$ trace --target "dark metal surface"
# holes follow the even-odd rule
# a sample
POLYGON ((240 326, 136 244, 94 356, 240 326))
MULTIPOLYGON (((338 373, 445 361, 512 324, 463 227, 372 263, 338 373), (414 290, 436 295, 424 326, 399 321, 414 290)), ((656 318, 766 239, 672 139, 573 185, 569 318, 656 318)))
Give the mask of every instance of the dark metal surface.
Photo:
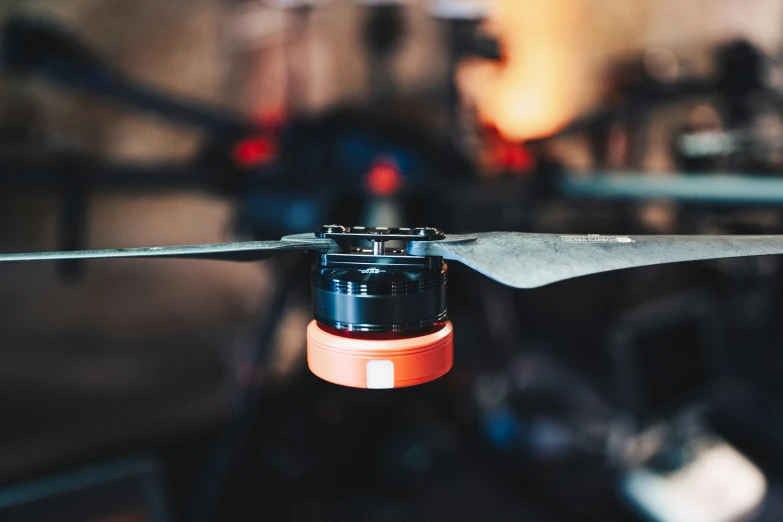
POLYGON ((442 262, 439 269, 393 268, 369 265, 365 268, 338 266, 314 266, 312 273, 312 298, 313 316, 319 323, 343 330, 377 332, 402 331, 430 326, 447 319, 447 266, 442 262))
POLYGON ((410 228, 388 227, 365 227, 361 226, 349 227, 338 225, 328 225, 321 228, 314 236, 321 238, 329 238, 337 240, 347 240, 354 241, 358 240, 381 241, 399 240, 404 241, 431 241, 445 238, 445 234, 439 230, 429 227, 410 228))
POLYGON ((404 251, 386 251, 385 255, 375 255, 370 252, 330 253, 320 254, 320 260, 322 265, 338 266, 376 266, 386 268, 399 268, 438 269, 442 263, 442 258, 437 257, 405 255, 404 251))

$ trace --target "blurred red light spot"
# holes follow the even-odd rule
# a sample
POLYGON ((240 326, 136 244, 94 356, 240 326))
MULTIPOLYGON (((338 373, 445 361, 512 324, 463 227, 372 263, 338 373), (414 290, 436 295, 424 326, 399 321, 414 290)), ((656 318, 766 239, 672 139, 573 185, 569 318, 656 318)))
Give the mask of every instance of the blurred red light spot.
POLYGON ((233 155, 234 163, 240 167, 251 167, 263 164, 271 160, 274 155, 274 144, 268 137, 256 136, 245 139, 236 144, 233 151, 233 155))
POLYGON ((377 161, 372 166, 366 177, 366 186, 370 193, 377 196, 388 196, 397 192, 401 187, 403 182, 401 173, 393 163, 386 161, 377 161))
POLYGON ((524 145, 516 143, 517 144, 507 144, 502 148, 500 156, 500 162, 503 167, 513 172, 529 172, 534 166, 534 159, 531 153, 524 145))

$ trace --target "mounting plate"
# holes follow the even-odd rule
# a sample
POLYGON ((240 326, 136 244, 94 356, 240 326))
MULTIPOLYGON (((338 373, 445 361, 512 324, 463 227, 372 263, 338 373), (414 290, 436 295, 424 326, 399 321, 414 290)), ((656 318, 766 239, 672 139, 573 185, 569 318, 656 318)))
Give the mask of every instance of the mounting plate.
POLYGON ((445 238, 445 234, 441 231, 437 229, 429 227, 408 228, 390 227, 365 227, 361 226, 351 227, 347 227, 340 225, 327 225, 322 227, 315 234, 316 237, 333 239, 338 241, 343 240, 366 240, 374 242, 382 242, 394 240, 407 241, 431 241, 445 238))

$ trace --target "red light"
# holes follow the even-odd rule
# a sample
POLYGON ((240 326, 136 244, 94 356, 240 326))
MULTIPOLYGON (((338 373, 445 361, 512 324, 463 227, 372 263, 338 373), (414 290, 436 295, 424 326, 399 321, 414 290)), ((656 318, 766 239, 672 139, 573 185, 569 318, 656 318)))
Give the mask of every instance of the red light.
POLYGON ((366 177, 366 186, 370 193, 377 196, 388 196, 397 192, 402 187, 402 175, 396 166, 392 163, 388 161, 377 161, 372 166, 366 177))
POLYGON ((233 158, 236 165, 240 167, 251 167, 263 164, 271 160, 274 154, 274 144, 269 138, 261 136, 256 136, 245 139, 236 144, 233 150, 233 158))
POLYGON ((529 172, 534 166, 534 158, 528 149, 523 144, 506 144, 501 148, 500 161, 501 165, 513 172, 529 172))

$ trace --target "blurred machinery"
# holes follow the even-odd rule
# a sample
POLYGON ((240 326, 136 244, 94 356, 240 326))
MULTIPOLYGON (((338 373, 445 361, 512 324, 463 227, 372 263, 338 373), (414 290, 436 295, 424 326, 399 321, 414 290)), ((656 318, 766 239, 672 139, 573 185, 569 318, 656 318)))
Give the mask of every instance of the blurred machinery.
MULTIPOLYGON (((285 259, 276 267, 266 313, 257 320, 251 347, 230 369, 229 418, 172 439, 146 440, 59 460, 46 469, 30 469, 3 479, 0 507, 32 520, 65 498, 86 506, 106 490, 137 499, 140 490, 150 513, 129 520, 235 520, 264 517, 285 520, 531 520, 778 521, 782 512, 780 435, 780 262, 772 257, 640 269, 633 281, 622 272, 516 293, 455 266, 449 313, 461 327, 455 350, 461 366, 441 380, 416 389, 366 392, 336 388, 296 370, 283 382, 258 387, 249 376, 269 364, 276 336, 287 315, 306 302, 307 287, 289 274, 305 267, 285 259), (131 450, 155 454, 158 463, 142 465, 145 485, 117 488, 106 470, 137 470, 135 462, 66 475, 59 472, 131 450)), ((357 52, 368 71, 368 99, 308 112, 309 54, 287 47, 285 117, 267 122, 184 99, 122 74, 61 25, 31 17, 10 18, 3 31, 3 73, 119 104, 201 132, 204 138, 197 155, 182 164, 121 164, 58 145, 63 137, 34 135, 12 127, 0 133, 0 191, 54 191, 60 200, 58 250, 85 248, 89 196, 98 190, 197 190, 229 196, 236 204, 235 232, 262 239, 312 229, 328 222, 403 225, 426 223, 453 231, 501 229, 572 233, 783 233, 779 64, 747 41, 724 42, 713 51, 714 75, 690 77, 674 51, 657 47, 609 67, 601 107, 548 136, 522 142, 507 138, 467 110, 456 79, 462 63, 474 57, 504 66, 503 41, 485 32, 486 11, 470 1, 427 3, 426 18, 440 30, 445 79, 418 101, 400 87, 399 56, 405 42, 417 38, 408 2, 364 1, 351 4, 360 12, 357 52), (651 122, 664 110, 678 110, 679 119, 666 136, 669 176, 647 173, 651 122), (568 158, 579 146, 587 150, 588 165, 576 170, 568 158)), ((272 2, 288 11, 286 39, 306 31, 333 2, 272 2)), ((65 262, 64 274, 78 276, 81 267, 65 262)))

